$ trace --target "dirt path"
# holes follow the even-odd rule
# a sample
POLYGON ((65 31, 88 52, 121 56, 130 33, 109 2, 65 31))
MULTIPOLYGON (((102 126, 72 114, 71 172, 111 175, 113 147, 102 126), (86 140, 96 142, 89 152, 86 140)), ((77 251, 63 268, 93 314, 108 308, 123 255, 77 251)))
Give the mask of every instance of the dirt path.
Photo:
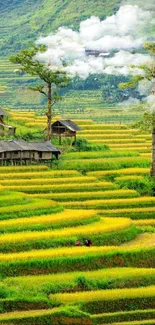
POLYGON ((135 239, 127 243, 122 244, 121 246, 126 247, 137 247, 135 246, 142 247, 148 247, 155 246, 155 233, 144 233, 139 235, 135 238, 135 239))

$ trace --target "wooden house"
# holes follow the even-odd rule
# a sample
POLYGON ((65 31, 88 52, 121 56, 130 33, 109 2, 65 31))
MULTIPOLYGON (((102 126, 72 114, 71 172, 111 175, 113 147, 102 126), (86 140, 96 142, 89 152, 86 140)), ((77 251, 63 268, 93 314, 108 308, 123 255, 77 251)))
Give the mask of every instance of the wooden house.
POLYGON ((77 131, 80 131, 81 129, 77 124, 70 120, 58 120, 52 124, 52 132, 53 136, 55 136, 59 137, 59 144, 61 144, 61 138, 64 137, 70 137, 70 138, 74 137, 74 141, 76 141, 76 135, 77 131))
POLYGON ((60 150, 55 147, 49 142, 48 141, 44 142, 29 142, 29 143, 23 140, 12 140, 8 141, 4 140, 0 142, 0 159, 1 165, 5 164, 9 162, 13 165, 17 165, 15 164, 19 162, 22 166, 23 163, 39 161, 39 162, 48 160, 52 161, 54 157, 58 159, 60 152, 61 154, 60 150))

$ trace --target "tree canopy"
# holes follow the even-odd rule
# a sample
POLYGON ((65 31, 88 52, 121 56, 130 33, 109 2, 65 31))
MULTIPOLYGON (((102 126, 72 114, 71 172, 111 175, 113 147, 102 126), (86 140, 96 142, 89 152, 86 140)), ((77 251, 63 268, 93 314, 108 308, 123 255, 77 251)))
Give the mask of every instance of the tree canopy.
POLYGON ((32 76, 40 77, 40 83, 33 87, 29 87, 31 90, 40 92, 42 94, 47 97, 48 108, 46 113, 47 117, 47 133, 46 138, 49 139, 51 138, 52 134, 51 124, 53 115, 52 107, 57 101, 61 99, 59 92, 60 89, 66 87, 70 83, 70 79, 64 71, 59 70, 53 71, 50 65, 46 65, 40 62, 36 58, 36 54, 39 52, 43 52, 47 49, 43 46, 38 47, 36 46, 31 46, 30 48, 22 50, 15 55, 10 57, 11 62, 19 65, 19 72, 23 72, 28 74, 32 76))

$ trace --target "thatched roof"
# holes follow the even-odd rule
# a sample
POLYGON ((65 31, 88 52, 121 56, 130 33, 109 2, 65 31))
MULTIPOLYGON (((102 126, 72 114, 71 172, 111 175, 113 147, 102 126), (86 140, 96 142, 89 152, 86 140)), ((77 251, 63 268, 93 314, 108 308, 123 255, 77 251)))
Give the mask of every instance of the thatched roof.
POLYGON ((0 116, 7 116, 8 115, 6 111, 0 108, 0 116))
POLYGON ((55 126, 59 123, 63 126, 64 126, 68 129, 72 131, 80 131, 81 129, 77 124, 70 120, 59 120, 55 122, 52 124, 52 127, 55 126))
POLYGON ((41 142, 29 142, 29 143, 24 140, 20 139, 21 140, 8 140, 10 141, 5 140, 1 140, 0 143, 0 152, 20 151, 35 151, 46 152, 61 153, 61 151, 52 145, 49 141, 41 142))

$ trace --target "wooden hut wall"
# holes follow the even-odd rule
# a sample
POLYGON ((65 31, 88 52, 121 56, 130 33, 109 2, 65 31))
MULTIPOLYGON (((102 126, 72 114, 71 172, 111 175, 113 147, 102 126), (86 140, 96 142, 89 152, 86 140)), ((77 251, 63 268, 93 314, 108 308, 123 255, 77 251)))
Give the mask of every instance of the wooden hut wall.
POLYGON ((53 130, 53 135, 58 135, 72 137, 76 135, 76 131, 72 131, 63 126, 59 127, 55 127, 54 125, 53 130))
POLYGON ((66 135, 71 137, 76 136, 76 131, 67 130, 66 134, 68 134, 66 135))
POLYGON ((42 152, 42 159, 52 159, 52 152, 42 152))
POLYGON ((31 154, 32 159, 38 160, 39 159, 38 152, 36 151, 32 151, 31 154))
POLYGON ((66 127, 60 124, 60 122, 56 122, 58 123, 52 126, 53 132, 55 134, 61 134, 65 132, 66 131, 66 127))
POLYGON ((13 160, 28 159, 32 158, 31 157, 31 152, 29 151, 9 151, 11 152, 6 152, 0 153, 0 159, 13 160))
POLYGON ((4 152, 3 158, 9 160, 15 159, 20 160, 21 155, 21 151, 12 151, 8 152, 4 152))
POLYGON ((4 158, 9 159, 10 161, 11 157, 12 152, 4 152, 4 158))
POLYGON ((16 160, 20 159, 21 155, 21 151, 14 151, 10 153, 11 159, 18 159, 16 160))
POLYGON ((21 157, 26 159, 30 159, 31 157, 31 151, 22 151, 22 153, 21 157))
POLYGON ((46 159, 44 160, 48 159, 46 160, 51 159, 52 159, 52 152, 46 152, 38 151, 34 151, 36 152, 32 152, 31 157, 33 159, 37 160, 42 159, 46 159))
POLYGON ((73 136, 77 133, 74 131, 69 130, 66 126, 62 125, 59 121, 56 123, 54 123, 53 127, 52 125, 53 134, 59 135, 63 135, 64 134, 66 136, 73 136))

